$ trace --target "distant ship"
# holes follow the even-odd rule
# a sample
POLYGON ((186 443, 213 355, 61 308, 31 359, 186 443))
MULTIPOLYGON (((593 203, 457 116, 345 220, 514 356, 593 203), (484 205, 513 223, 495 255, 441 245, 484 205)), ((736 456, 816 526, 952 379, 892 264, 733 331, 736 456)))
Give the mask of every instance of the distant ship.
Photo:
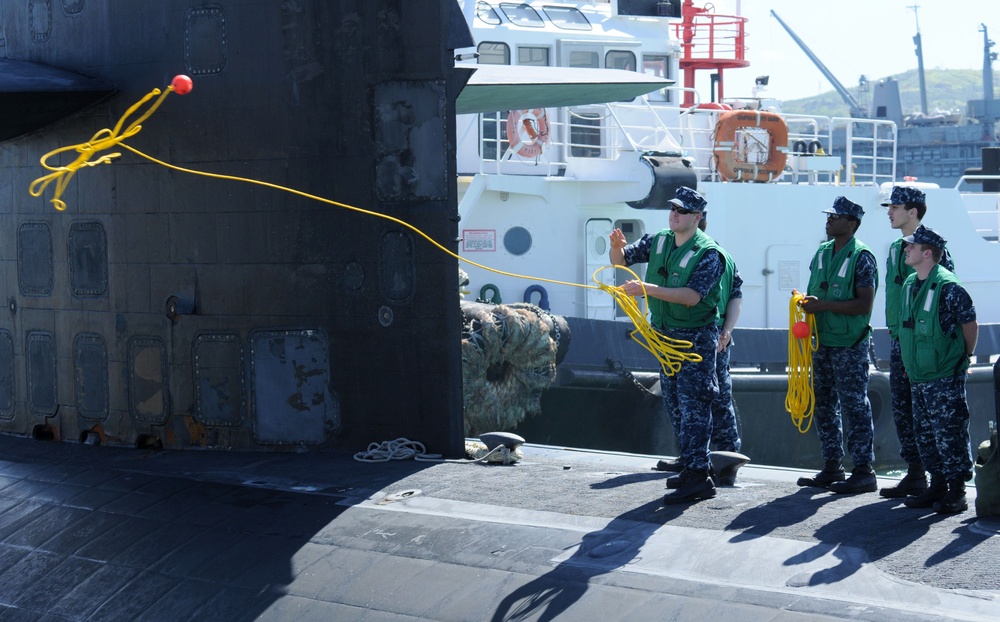
MULTIPOLYGON (((989 38, 985 24, 980 28, 983 35, 983 99, 968 100, 966 111, 929 111, 926 94, 921 37, 918 27, 914 40, 918 62, 921 103, 921 111, 904 114, 897 81, 893 78, 885 78, 872 84, 862 77, 857 98, 848 90, 777 13, 772 10, 771 14, 830 82, 849 108, 851 118, 891 121, 895 126, 882 125, 878 137, 886 138, 893 132, 896 148, 894 176, 926 184, 935 184, 942 187, 954 187, 959 183, 977 184, 983 182, 975 175, 1000 173, 1000 159, 989 156, 984 170, 983 149, 997 146, 996 123, 1000 116, 1000 106, 993 95, 993 79, 992 62, 997 55, 990 51, 994 44, 989 38)), ((834 129, 830 152, 841 156, 846 152, 847 123, 834 129)), ((861 170, 868 170, 872 162, 859 158, 858 165, 861 170)), ((865 144, 857 146, 859 155, 871 155, 865 144)), ((888 169, 888 163, 882 162, 880 166, 888 169)))

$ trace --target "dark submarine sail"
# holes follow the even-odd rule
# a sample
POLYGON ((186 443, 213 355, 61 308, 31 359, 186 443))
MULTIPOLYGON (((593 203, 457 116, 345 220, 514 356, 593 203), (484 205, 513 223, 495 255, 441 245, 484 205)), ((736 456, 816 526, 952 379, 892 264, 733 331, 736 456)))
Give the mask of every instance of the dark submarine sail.
MULTIPOLYGON (((453 49, 472 44, 454 0, 424 2, 327 0, 126 3, 89 0, 34 0, 0 5, 0 58, 56 68, 94 86, 95 94, 55 124, 41 123, 0 144, 0 258, 6 310, 0 319, 0 433, 147 446, 280 450, 311 446, 356 448, 369 442, 403 436, 422 441, 430 451, 459 455, 463 440, 457 261, 400 225, 276 190, 169 170, 125 151, 111 164, 81 170, 66 187, 64 213, 27 193, 31 182, 45 173, 38 159, 53 149, 85 141, 101 128, 113 127, 126 110, 154 87, 164 88, 176 74, 188 74, 195 83, 191 95, 170 97, 127 143, 165 162, 196 170, 265 181, 399 218, 453 250, 457 236, 454 103, 463 80, 454 70, 453 49)), ((4 92, 0 101, 23 101, 25 94, 4 92)), ((39 105, 60 93, 32 94, 39 105)))

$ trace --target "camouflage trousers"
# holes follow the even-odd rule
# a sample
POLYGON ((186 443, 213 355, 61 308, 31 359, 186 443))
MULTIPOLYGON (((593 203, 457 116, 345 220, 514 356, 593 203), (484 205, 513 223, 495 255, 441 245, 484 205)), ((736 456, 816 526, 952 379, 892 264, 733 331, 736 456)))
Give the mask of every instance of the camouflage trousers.
POLYGON ((921 459, 914 431, 913 405, 911 385, 902 361, 898 339, 890 338, 890 386, 891 406, 894 423, 900 445, 900 456, 908 464, 921 464, 921 459))
POLYGON ((930 473, 944 475, 945 479, 960 478, 971 479, 973 461, 969 429, 970 415, 966 397, 966 373, 935 380, 912 384, 912 406, 914 415, 915 435, 921 458, 925 467, 930 473))
POLYGON ((716 353, 716 374, 719 391, 718 397, 712 403, 712 419, 711 444, 716 450, 738 452, 742 446, 737 423, 735 407, 732 395, 732 381, 729 368, 731 346, 722 351, 716 353))
POLYGON ((692 342, 691 352, 702 356, 701 362, 685 361, 677 372, 670 377, 660 371, 660 380, 665 410, 675 431, 680 457, 685 467, 691 470, 706 470, 710 467, 709 448, 712 426, 712 404, 720 392, 716 375, 716 350, 718 338, 718 327, 713 324, 705 327, 661 330, 668 337, 692 342))
POLYGON ((874 458, 872 409, 867 394, 869 376, 868 339, 851 347, 832 347, 820 345, 813 358, 814 387, 815 399, 814 422, 821 444, 823 461, 841 461, 844 455, 843 441, 846 432, 848 450, 855 466, 872 463, 874 458))

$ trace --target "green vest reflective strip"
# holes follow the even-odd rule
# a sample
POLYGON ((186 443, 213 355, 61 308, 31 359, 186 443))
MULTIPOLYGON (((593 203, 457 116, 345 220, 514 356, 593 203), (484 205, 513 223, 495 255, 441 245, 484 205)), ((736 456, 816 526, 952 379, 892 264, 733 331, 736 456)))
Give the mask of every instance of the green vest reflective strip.
MULTIPOLYGON (((858 257, 864 252, 870 252, 867 246, 853 237, 839 252, 834 253, 834 240, 822 243, 819 248, 810 265, 810 279, 806 293, 822 300, 843 301, 855 299, 854 286, 855 267, 858 257)), ((850 347, 860 342, 870 331, 870 312, 862 315, 848 315, 826 311, 816 312, 817 331, 820 344, 832 347, 850 347)))
MULTIPOLYGON (((682 246, 674 248, 674 232, 670 230, 662 230, 655 237, 652 244, 647 270, 646 280, 653 285, 672 288, 686 287, 694 270, 706 251, 711 250, 721 250, 711 238, 699 230, 682 246)), ((690 307, 677 303, 670 303, 650 296, 648 301, 652 325, 666 328, 699 327, 716 322, 718 315, 719 288, 718 284, 696 304, 690 307)))
POLYGON ((945 284, 960 284, 958 278, 951 272, 939 266, 935 266, 919 289, 916 290, 917 274, 911 274, 903 284, 900 320, 897 326, 903 363, 911 382, 925 382, 952 376, 968 369, 969 361, 965 354, 964 338, 958 325, 949 333, 944 333, 940 325, 939 306, 945 284))

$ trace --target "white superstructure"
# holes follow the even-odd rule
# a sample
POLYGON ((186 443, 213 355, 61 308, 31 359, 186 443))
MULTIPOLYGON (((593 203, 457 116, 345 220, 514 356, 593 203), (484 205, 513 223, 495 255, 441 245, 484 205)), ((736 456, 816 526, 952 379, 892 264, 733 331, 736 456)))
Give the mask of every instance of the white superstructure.
MULTIPOLYGON (((630 240, 667 227, 669 211, 661 209, 677 185, 693 185, 708 201, 708 232, 735 258, 744 281, 741 327, 787 328, 791 290, 805 291, 809 261, 824 235, 825 210, 842 194, 867 210, 857 237, 873 249, 879 261, 881 280, 888 246, 900 233, 890 227, 882 203, 892 185, 920 181, 894 179, 895 126, 889 122, 784 115, 787 142, 746 123, 726 145, 716 124, 726 111, 705 96, 690 95, 696 106, 682 106, 685 88, 673 85, 631 101, 564 108, 534 108, 526 101, 522 110, 459 116, 457 126, 461 256, 491 268, 550 280, 588 285, 594 272, 608 263, 608 237, 613 228, 622 228, 630 240), (779 151, 785 163, 770 182, 725 181, 719 171, 720 159, 733 152, 738 162, 763 163, 769 149, 779 151), (845 157, 824 155, 833 130, 846 127, 854 138, 845 157)), ((676 35, 682 18, 655 14, 676 12, 681 3, 617 0, 610 3, 467 0, 462 5, 478 48, 455 51, 461 54, 479 53, 478 63, 601 68, 645 73, 678 81, 682 70, 683 40, 676 35), (625 16, 622 9, 653 14, 625 16)), ((924 223, 947 237, 958 274, 974 298, 981 323, 1000 323, 1000 247, 997 243, 1000 195, 924 186, 929 208, 924 223)), ((562 316, 627 320, 603 290, 505 276, 464 264, 472 297, 499 294, 503 302, 540 301, 539 287, 544 288, 550 310, 562 316)), ((741 59, 742 20, 700 12, 693 17, 694 35, 687 58, 699 58, 697 45, 718 45, 713 51, 724 65, 731 52, 741 59)), ((723 100, 749 117, 775 104, 750 96, 723 100)), ((632 277, 625 272, 608 269, 597 274, 606 284, 632 277)), ((882 282, 871 322, 884 326, 882 282)))

